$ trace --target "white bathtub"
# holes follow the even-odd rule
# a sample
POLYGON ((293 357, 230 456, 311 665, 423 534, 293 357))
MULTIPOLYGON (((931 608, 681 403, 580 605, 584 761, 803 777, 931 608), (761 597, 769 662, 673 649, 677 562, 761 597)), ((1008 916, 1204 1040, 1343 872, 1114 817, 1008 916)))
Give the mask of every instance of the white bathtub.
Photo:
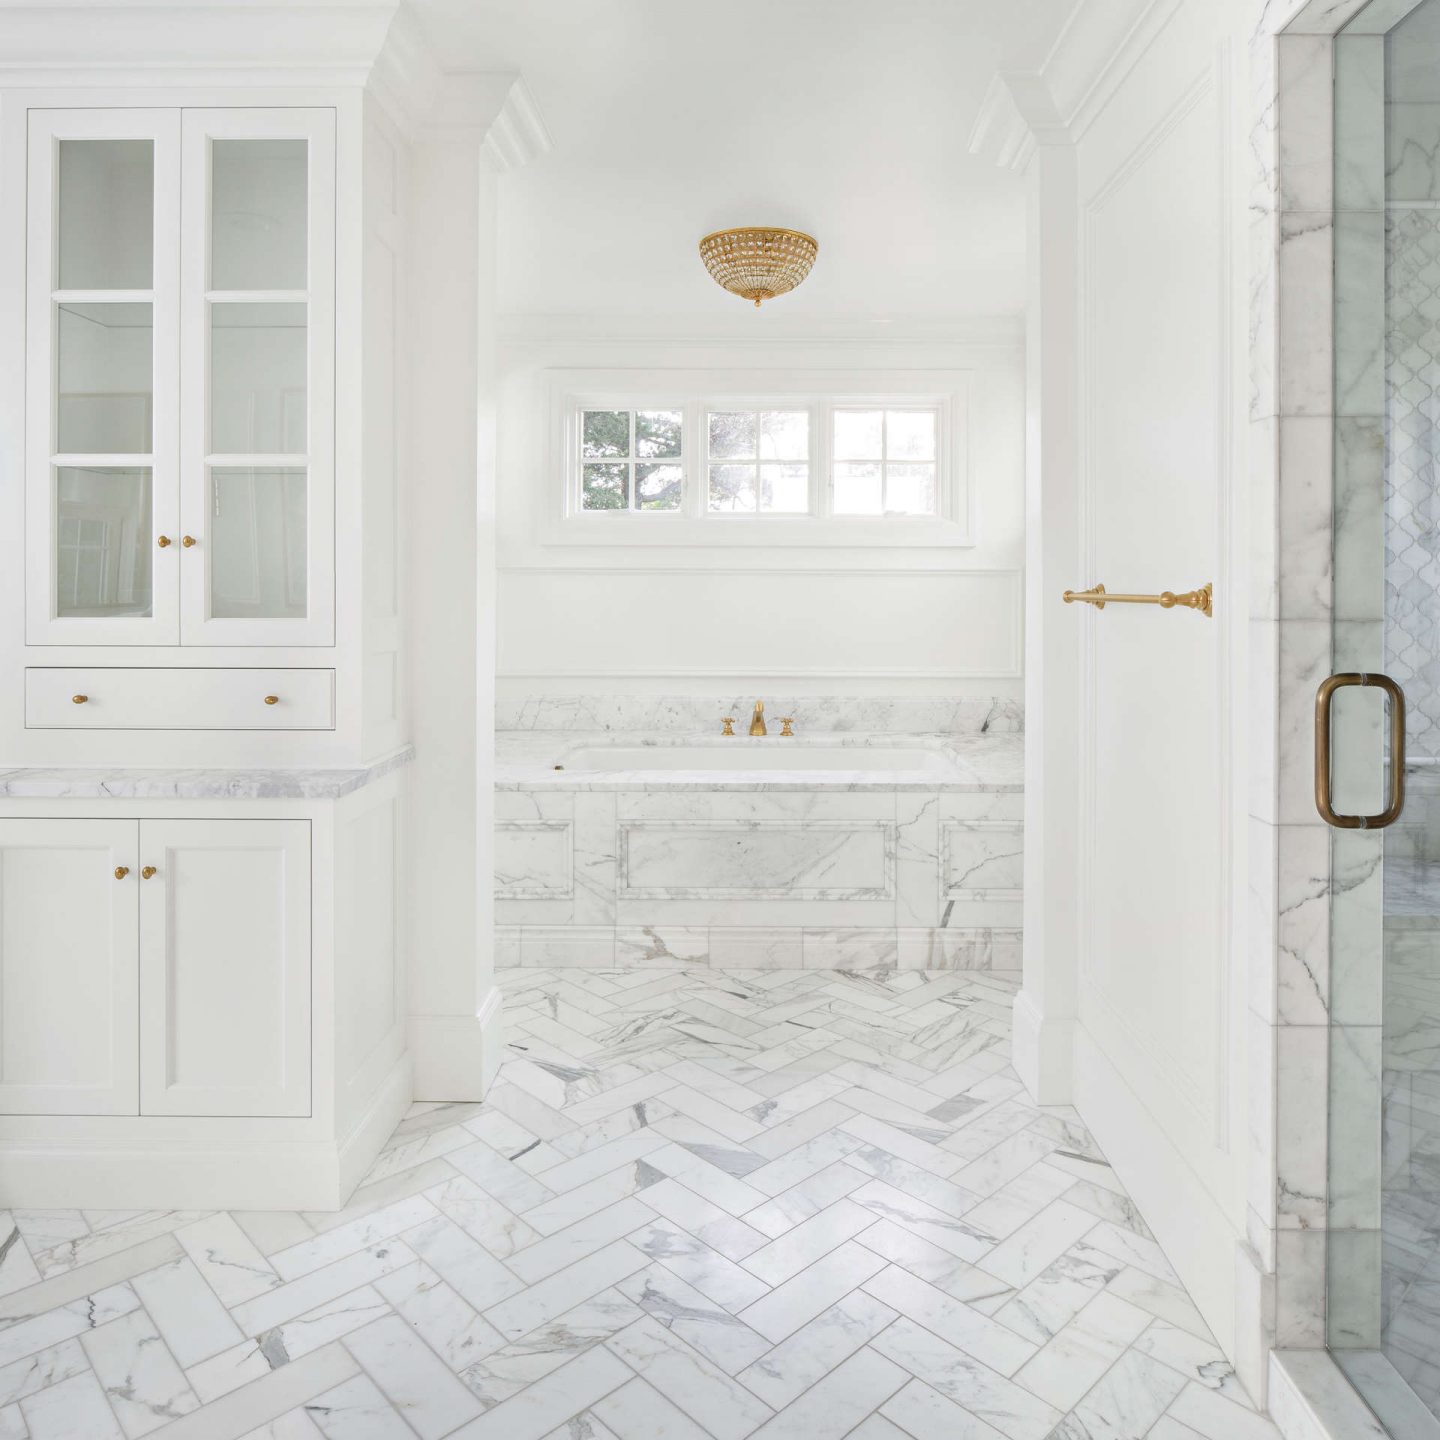
POLYGON ((954 765, 943 749, 918 743, 892 744, 846 744, 777 737, 762 738, 738 737, 727 739, 641 745, 630 743, 588 743, 561 754, 556 763, 567 771, 629 772, 642 771, 733 772, 814 771, 841 772, 898 772, 949 775, 954 765))

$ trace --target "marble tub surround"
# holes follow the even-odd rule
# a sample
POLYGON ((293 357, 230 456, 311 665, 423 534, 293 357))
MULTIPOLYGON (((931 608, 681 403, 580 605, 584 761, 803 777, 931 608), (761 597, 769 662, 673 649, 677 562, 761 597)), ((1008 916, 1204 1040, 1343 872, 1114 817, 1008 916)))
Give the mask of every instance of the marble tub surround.
POLYGON ((794 716, 798 733, 835 732, 979 735, 1018 735, 1023 732, 1023 701, 1007 697, 883 697, 813 696, 786 698, 763 694, 733 698, 588 694, 547 694, 498 698, 494 725, 497 731, 586 731, 635 735, 666 733, 719 734, 723 718, 734 716, 743 735, 756 699, 765 700, 767 721, 778 734, 780 716, 794 716))
POLYGON ((347 768, 186 768, 30 767, 0 771, 0 799, 216 799, 239 800, 340 799, 408 765, 414 758, 414 747, 407 746, 367 766, 347 768))
POLYGON ((554 732, 545 730, 496 732, 496 790, 616 791, 737 790, 851 790, 1017 792, 1023 789, 1023 736, 1017 733, 988 736, 905 732, 813 732, 793 737, 721 737, 718 724, 714 730, 641 735, 596 731, 554 732), (576 767, 569 757, 608 746, 662 750, 679 747, 712 751, 727 762, 727 768, 685 770, 646 766, 628 770, 576 767), (829 770, 775 768, 779 756, 821 746, 854 752, 854 764, 829 770), (932 762, 913 772, 867 765, 864 751, 902 746, 926 751, 932 762), (736 756, 748 752, 764 757, 764 765, 751 770, 728 768, 736 756))
MULTIPOLYGON (((497 949, 504 963, 551 968, 671 964, 773 968, 1019 969, 1021 958, 1023 840, 1020 737, 810 737, 816 746, 842 739, 858 758, 854 769, 828 771, 553 770, 567 754, 594 744, 595 736, 499 736, 496 806, 497 949), (937 772, 865 770, 859 762, 867 749, 904 745, 942 762, 937 772)), ((777 756, 807 740, 705 739, 731 756, 750 746, 777 756)), ((648 749, 695 743, 680 736, 656 738, 648 749)))
POLYGON ((1009 1063, 1011 981, 1000 976, 634 971, 501 973, 509 1034, 505 1062, 483 1104, 415 1106, 342 1212, 25 1211, 0 1217, 0 1435, 75 1440, 172 1435, 183 1440, 766 1440, 994 1440, 1278 1440, 1270 1422, 1255 1410, 1097 1144, 1070 1109, 1031 1105, 1009 1063))

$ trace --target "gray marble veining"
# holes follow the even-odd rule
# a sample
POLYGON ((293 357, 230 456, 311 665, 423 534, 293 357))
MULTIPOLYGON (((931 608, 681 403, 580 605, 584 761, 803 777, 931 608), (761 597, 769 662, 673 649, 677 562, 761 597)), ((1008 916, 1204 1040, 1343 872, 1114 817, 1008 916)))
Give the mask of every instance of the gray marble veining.
POLYGON ((294 799, 340 799, 407 765, 414 757, 414 748, 408 746, 368 766, 352 768, 300 768, 292 769, 36 767, 0 771, 0 798, 290 800, 294 799))

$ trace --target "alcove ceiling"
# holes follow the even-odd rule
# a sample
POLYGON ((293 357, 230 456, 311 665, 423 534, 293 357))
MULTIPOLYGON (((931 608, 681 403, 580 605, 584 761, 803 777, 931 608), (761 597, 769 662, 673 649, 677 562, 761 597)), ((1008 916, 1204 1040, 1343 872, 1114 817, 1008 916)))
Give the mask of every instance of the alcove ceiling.
POLYGON ((1033 69, 1042 60, 1074 7, 1073 0, 729 0, 722 6, 685 0, 415 0, 416 15, 447 68, 520 71, 555 138, 553 152, 502 178, 498 265, 502 308, 510 315, 650 319, 658 325, 754 328, 758 317, 714 287, 695 256, 696 241, 712 228, 757 223, 807 228, 821 241, 820 263, 801 290, 773 304, 759 322, 778 326, 849 321, 926 328, 1021 312, 1024 298, 1024 194, 1020 178, 967 153, 966 140, 990 78, 999 70, 1033 69))

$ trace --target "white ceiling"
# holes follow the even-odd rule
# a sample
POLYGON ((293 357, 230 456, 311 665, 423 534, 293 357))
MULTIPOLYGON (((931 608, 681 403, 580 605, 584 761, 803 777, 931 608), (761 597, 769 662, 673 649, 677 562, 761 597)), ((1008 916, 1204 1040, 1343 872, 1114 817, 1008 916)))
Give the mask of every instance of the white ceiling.
POLYGON ((802 289, 769 305, 764 324, 872 322, 933 326, 1023 309, 1024 204, 1020 179, 967 154, 966 141, 986 86, 997 69, 1030 69, 1042 59, 1076 0, 416 0, 416 12, 447 68, 518 70, 526 78, 555 140, 554 152, 502 180, 499 258, 501 305, 509 315, 625 317, 632 322, 734 326, 744 305, 713 286, 696 256, 696 241, 708 231, 737 224, 777 224, 808 230, 820 239, 819 263, 802 289))

